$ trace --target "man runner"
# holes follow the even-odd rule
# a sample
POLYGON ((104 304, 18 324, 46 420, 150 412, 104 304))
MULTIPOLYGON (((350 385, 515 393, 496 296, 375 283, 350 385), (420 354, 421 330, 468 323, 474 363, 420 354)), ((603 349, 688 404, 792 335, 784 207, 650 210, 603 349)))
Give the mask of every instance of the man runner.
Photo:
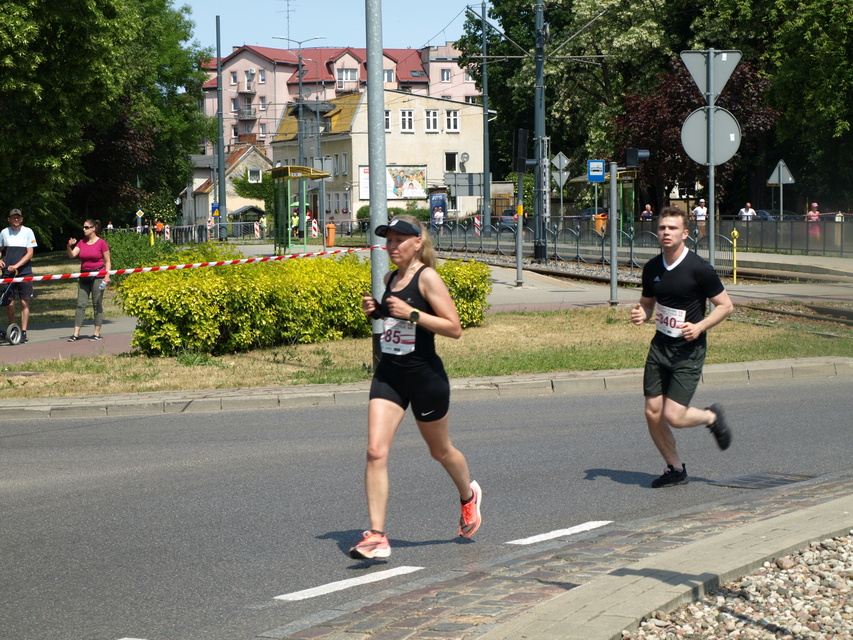
POLYGON ((663 474, 652 482, 652 489, 688 483, 686 468, 677 451, 673 428, 707 426, 716 439, 721 450, 727 449, 731 441, 731 434, 721 407, 712 404, 707 410, 689 406, 701 377, 706 351, 706 331, 717 325, 732 313, 733 305, 719 277, 709 263, 687 248, 685 241, 689 235, 687 213, 673 207, 665 207, 659 215, 658 232, 662 253, 647 262, 642 273, 642 294, 639 302, 631 311, 631 321, 638 326, 653 318, 656 328, 645 365, 644 377, 645 415, 651 437, 667 465, 663 474), (710 300, 715 307, 705 316, 706 300, 710 300))

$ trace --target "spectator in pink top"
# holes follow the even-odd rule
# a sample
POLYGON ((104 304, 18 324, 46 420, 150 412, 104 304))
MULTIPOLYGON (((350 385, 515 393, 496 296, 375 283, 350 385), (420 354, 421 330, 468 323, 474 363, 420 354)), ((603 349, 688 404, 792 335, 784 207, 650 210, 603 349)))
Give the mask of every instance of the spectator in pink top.
POLYGON ((111 269, 110 250, 108 245, 99 235, 101 228, 100 221, 87 219, 83 226, 84 239, 78 241, 72 237, 68 241, 67 252, 69 257, 81 259, 81 272, 106 271, 105 275, 82 277, 78 279, 78 299, 75 320, 74 334, 67 340, 74 343, 80 339, 80 333, 89 299, 91 296, 94 313, 94 335, 89 339, 95 341, 102 340, 101 333, 101 326, 103 322, 103 298, 104 290, 111 280, 108 273, 111 269))

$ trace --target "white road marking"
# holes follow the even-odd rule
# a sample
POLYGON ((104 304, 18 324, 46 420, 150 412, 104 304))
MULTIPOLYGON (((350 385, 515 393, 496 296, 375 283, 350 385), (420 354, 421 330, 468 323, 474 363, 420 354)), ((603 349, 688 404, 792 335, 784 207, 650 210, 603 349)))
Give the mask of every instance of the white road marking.
POLYGON ((423 567, 407 566, 402 566, 397 568, 373 573, 363 576, 330 583, 317 587, 287 594, 277 596, 273 599, 289 601, 297 601, 319 596, 357 586, 380 581, 391 578, 396 576, 411 573, 423 569, 423 567))
POLYGON ((532 544, 556 538, 583 532, 604 526, 612 523, 612 521, 591 521, 570 528, 559 530, 522 539, 515 540, 505 543, 510 544, 523 545, 532 544))

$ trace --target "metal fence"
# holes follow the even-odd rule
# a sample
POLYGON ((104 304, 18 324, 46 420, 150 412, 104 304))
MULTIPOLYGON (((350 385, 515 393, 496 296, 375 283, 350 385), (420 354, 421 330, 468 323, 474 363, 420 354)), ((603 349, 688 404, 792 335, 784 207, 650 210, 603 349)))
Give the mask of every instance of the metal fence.
MULTIPOLYGON (((574 262, 579 264, 610 266, 610 234, 602 227, 596 228, 595 223, 585 222, 575 223, 574 228, 554 226, 545 232, 545 262, 574 262)), ((472 221, 463 220, 444 225, 439 230, 431 224, 430 233, 436 250, 474 256, 479 254, 505 256, 516 256, 516 231, 488 224, 477 231, 472 221)), ((617 266, 631 269, 640 269, 650 259, 661 252, 658 237, 653 231, 630 227, 617 234, 617 266)), ((730 275, 733 269, 733 241, 717 233, 715 247, 715 268, 722 275, 730 275)), ((709 237, 693 235, 686 242, 688 247, 708 260, 710 251, 709 237)), ((534 256, 534 231, 525 225, 522 229, 522 258, 533 260, 534 256)))

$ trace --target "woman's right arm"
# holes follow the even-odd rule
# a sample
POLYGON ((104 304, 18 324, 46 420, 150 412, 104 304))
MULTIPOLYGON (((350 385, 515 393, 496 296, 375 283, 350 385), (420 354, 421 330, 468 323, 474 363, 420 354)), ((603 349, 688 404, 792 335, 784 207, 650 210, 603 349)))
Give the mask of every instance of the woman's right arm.
POLYGON ((70 258, 75 258, 79 256, 80 250, 77 244, 77 240, 73 238, 69 238, 67 245, 67 253, 70 258))

